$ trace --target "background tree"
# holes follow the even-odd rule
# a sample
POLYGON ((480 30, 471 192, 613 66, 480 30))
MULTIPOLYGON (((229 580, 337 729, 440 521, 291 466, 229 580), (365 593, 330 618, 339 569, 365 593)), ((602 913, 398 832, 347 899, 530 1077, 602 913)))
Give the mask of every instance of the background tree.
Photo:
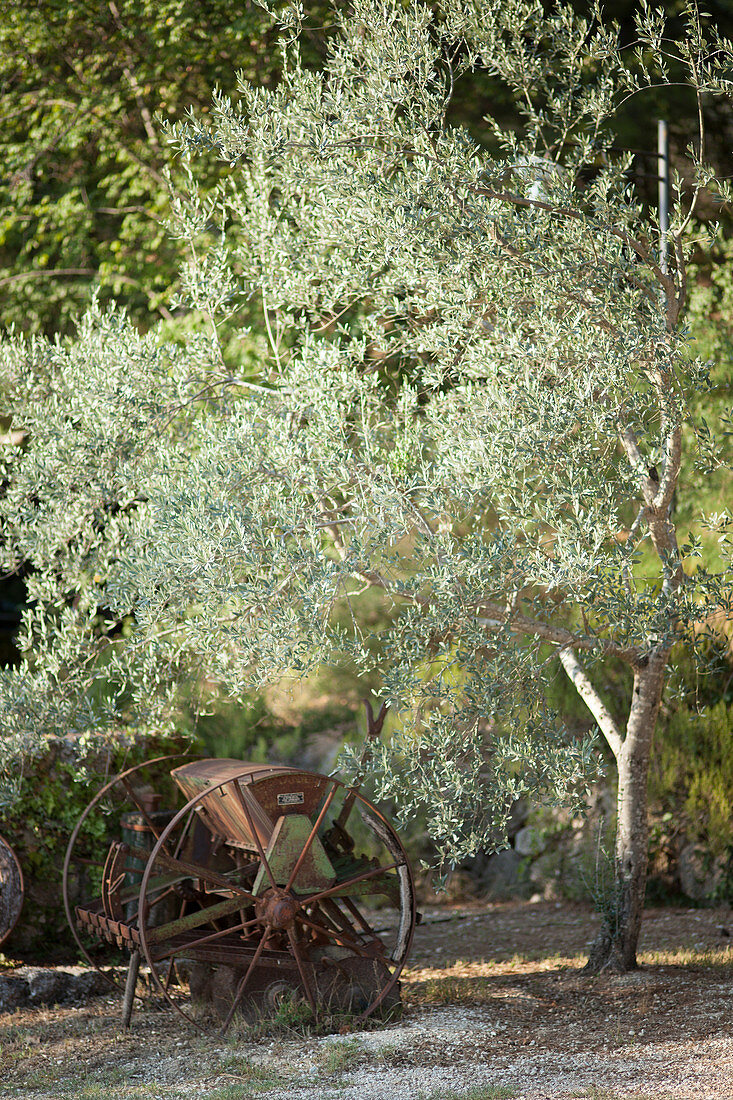
MULTIPOLYGON (((211 0, 192 6, 177 0, 112 0, 101 4, 87 0, 64 5, 47 0, 31 5, 11 0, 0 11, 0 114, 4 122, 0 145, 3 173, 0 182, 0 282, 0 323, 26 331, 69 332, 76 314, 88 307, 92 290, 125 304, 135 319, 146 327, 158 316, 171 317, 171 294, 182 252, 166 230, 170 191, 166 173, 174 171, 173 187, 184 182, 161 140, 156 113, 175 119, 191 104, 205 111, 213 86, 232 86, 236 69, 262 84, 276 80, 278 61, 269 18, 256 4, 211 0)), ((216 163, 199 163, 198 186, 212 186, 220 173, 216 163)))
POLYGON ((422 803, 445 860, 500 843, 512 803, 521 794, 563 799, 593 769, 592 747, 572 740, 546 699, 558 662, 593 715, 619 768, 616 884, 592 966, 634 966, 647 862, 646 784, 650 749, 672 645, 695 640, 711 613, 729 615, 729 513, 707 516, 680 547, 672 507, 685 445, 711 475, 721 466, 711 428, 691 421, 691 401, 707 379, 678 324, 686 293, 685 236, 699 191, 731 197, 706 168, 703 130, 694 151, 694 193, 678 190, 665 271, 658 226, 628 189, 628 158, 613 152, 612 119, 625 100, 666 79, 668 55, 685 68, 692 98, 728 93, 731 46, 689 6, 685 39, 667 42, 663 13, 640 9, 635 49, 620 51, 615 27, 531 2, 448 3, 439 10, 364 0, 338 24, 319 73, 301 64, 298 11, 284 19, 282 77, 275 90, 240 81, 238 103, 218 95, 207 121, 190 116, 169 134, 185 154, 208 148, 233 167, 217 196, 181 198, 174 213, 197 261, 181 274, 190 305, 210 321, 183 349, 140 334, 122 316, 92 311, 71 343, 5 341, 3 356, 15 427, 27 441, 6 453, 2 529, 7 567, 32 562, 22 665, 1 678, 7 727, 18 743, 32 743, 54 722, 81 734, 136 714, 172 716, 180 679, 204 669, 234 695, 287 672, 303 675, 328 662, 379 673, 402 724, 381 751, 382 793, 396 793, 405 813, 422 803), (445 120, 454 88, 477 69, 502 82, 517 102, 521 128, 487 117, 497 155, 445 120), (260 300, 272 349, 258 382, 238 376, 218 333, 243 299, 260 300), (370 591, 380 593, 392 621, 375 637, 357 610, 370 591), (623 716, 604 697, 605 675, 628 668, 633 681, 623 716), (241 243, 196 249, 204 227, 238 225, 241 243), (708 528, 719 541, 717 574, 699 564, 708 528))
MULTIPOLYGON (((211 88, 233 89, 236 70, 260 84, 276 84, 280 67, 269 19, 257 3, 209 0, 194 7, 175 1, 120 0, 99 5, 88 0, 62 5, 46 0, 30 5, 10 0, 0 9, 0 160, 5 168, 0 184, 0 324, 34 332, 68 332, 96 288, 105 302, 115 297, 143 327, 176 311, 171 301, 182 253, 165 229, 170 199, 166 173, 173 170, 175 188, 184 182, 162 141, 155 115, 178 119, 187 106, 207 110, 211 88)), ((670 118, 673 158, 682 168, 690 131, 696 125, 694 105, 682 90, 665 87, 629 104, 616 120, 619 144, 653 152, 655 121, 660 114, 670 118)), ((477 72, 457 87, 447 113, 452 122, 466 126, 483 143, 492 138, 482 118, 488 110, 510 126, 516 122, 515 103, 491 73, 477 72)), ((731 120, 712 99, 706 104, 711 160, 722 172, 731 144, 731 120)), ((324 3, 310 3, 305 56, 309 67, 320 67, 328 19, 324 3)), ((622 41, 633 41, 633 0, 615 0, 605 5, 606 16, 620 20, 622 41)), ((634 168, 635 185, 648 200, 655 201, 654 160, 638 156, 634 168)), ((222 167, 198 159, 197 182, 202 189, 215 184, 222 167)), ((730 34, 731 13, 723 0, 707 5, 718 27, 730 34)), ((684 24, 673 19, 671 33, 684 37, 684 24)), ((680 5, 672 0, 663 6, 674 16, 680 5)), ((574 4, 581 14, 589 9, 586 0, 574 4)))

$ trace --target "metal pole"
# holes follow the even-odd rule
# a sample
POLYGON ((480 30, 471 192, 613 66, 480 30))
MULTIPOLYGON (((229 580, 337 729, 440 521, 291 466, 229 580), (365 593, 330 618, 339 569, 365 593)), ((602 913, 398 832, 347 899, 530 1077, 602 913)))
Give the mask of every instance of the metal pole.
POLYGON ((668 245, 669 217, 669 154, 667 120, 659 119, 657 125, 658 201, 660 238, 659 243, 659 262, 662 272, 666 275, 668 271, 667 257, 668 245))

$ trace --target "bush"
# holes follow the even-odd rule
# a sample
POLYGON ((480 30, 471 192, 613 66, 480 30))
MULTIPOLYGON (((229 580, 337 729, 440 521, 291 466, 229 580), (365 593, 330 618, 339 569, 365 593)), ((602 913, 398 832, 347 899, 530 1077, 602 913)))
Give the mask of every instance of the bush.
POLYGON ((714 857, 727 856, 733 849, 733 713, 723 699, 698 713, 683 706, 662 719, 651 766, 650 791, 653 811, 666 821, 671 838, 702 843, 714 857))

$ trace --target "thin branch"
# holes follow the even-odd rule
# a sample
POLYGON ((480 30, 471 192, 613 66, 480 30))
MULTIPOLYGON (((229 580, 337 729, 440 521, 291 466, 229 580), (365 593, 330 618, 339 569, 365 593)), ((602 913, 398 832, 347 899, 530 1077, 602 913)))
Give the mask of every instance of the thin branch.
MULTIPOLYGON (((582 212, 571 207, 563 207, 536 199, 529 199, 511 192, 496 190, 492 188, 475 186, 468 181, 461 181, 473 193, 521 207, 543 210, 556 216, 560 216, 587 223, 588 219, 582 212)), ((664 274, 658 264, 654 261, 645 245, 640 241, 616 226, 604 224, 603 228, 625 244, 648 266, 668 294, 676 290, 673 278, 664 274)))
POLYGON ((671 426, 665 440, 665 458, 662 476, 658 490, 653 499, 653 507, 660 512, 666 511, 672 501, 676 487, 681 463, 682 451, 682 432, 680 424, 676 423, 671 426))
POLYGON ((636 436, 631 428, 626 427, 619 430, 619 436, 630 463, 635 472, 640 476, 642 483, 642 490, 646 504, 651 505, 658 485, 649 477, 647 465, 639 448, 636 436))
POLYGON ((476 622, 480 625, 498 629, 508 626, 518 633, 530 636, 565 647, 571 647, 588 652, 599 652, 609 656, 614 656, 632 665, 638 661, 640 651, 634 646, 623 647, 605 638, 578 635, 570 630, 527 617, 507 610, 506 605, 483 601, 477 609, 476 622))
MULTIPOLYGON (((565 217, 588 224, 589 218, 583 212, 572 207, 562 206, 537 199, 532 199, 513 193, 475 184, 468 180, 460 179, 455 182, 465 187, 473 194, 477 194, 516 206, 546 211, 557 217, 565 217)), ((602 222, 597 222, 594 227, 603 229, 627 245, 650 270, 668 295, 674 293, 676 289, 674 281, 671 277, 663 273, 660 266, 653 258, 644 242, 634 237, 619 227, 602 222)), ((357 135, 351 138, 331 143, 333 148, 350 147, 365 148, 369 141, 374 149, 379 149, 379 139, 384 140, 382 135, 357 135)), ((394 155, 399 154, 416 157, 436 164, 443 169, 445 165, 440 158, 408 146, 392 150, 394 155)), ((300 148, 310 151, 310 146, 303 142, 290 142, 288 148, 300 148)), ((665 84, 661 86, 667 87, 672 85, 665 84)), ((454 186, 447 182, 448 187, 454 186)))
MULTIPOLYGON (((644 506, 641 506, 638 511, 633 523, 629 531, 626 541, 626 546, 632 548, 634 536, 646 513, 644 506)), ((622 568, 622 573, 625 585, 628 592, 632 597, 635 593, 635 589, 631 581, 629 570, 629 558, 624 561, 622 568)))
POLYGON ((40 269, 32 271, 20 273, 0 279, 0 286, 2 286, 19 281, 47 276, 52 277, 59 277, 75 275, 92 275, 96 273, 95 269, 91 268, 69 268, 65 269, 40 269))
POLYGON ((572 648, 559 649, 558 655, 565 671, 596 721, 614 755, 618 759, 622 751, 623 745, 623 738, 613 718, 579 662, 572 648))
POLYGON ((160 148, 156 131, 152 121, 152 117, 143 97, 141 88, 134 72, 134 58, 127 42, 127 32, 122 22, 119 10, 114 0, 109 0, 108 6, 122 35, 122 45, 128 61, 127 65, 123 66, 123 72, 135 96, 146 133, 153 149, 158 153, 160 148))
POLYGON ((281 365, 278 346, 275 341, 273 336, 268 313, 268 309, 266 300, 264 286, 261 289, 263 308, 263 312, 269 341, 277 365, 278 373, 281 369, 281 365))
MULTIPOLYGON (((699 162, 702 166, 705 150, 705 139, 706 141, 704 114, 702 100, 702 93, 699 82, 697 67, 694 60, 690 56, 690 64, 695 84, 698 118, 699 154, 699 162)), ((684 221, 675 234, 676 239, 680 240, 691 221, 702 189, 702 184, 698 182, 694 190, 689 209, 684 221)), ((698 34, 700 29, 698 25, 698 34)))
MULTIPOLYGON (((510 243, 498 230, 495 225, 491 226, 490 235, 503 251, 536 277, 542 274, 525 256, 522 252, 510 243)), ((619 338, 621 334, 617 328, 605 318, 598 315, 598 309, 590 302, 580 294, 572 293, 568 291, 563 296, 568 300, 580 305, 591 314, 594 315, 594 320, 602 330, 619 338)), ((647 288, 642 288, 647 295, 652 298, 647 288)))

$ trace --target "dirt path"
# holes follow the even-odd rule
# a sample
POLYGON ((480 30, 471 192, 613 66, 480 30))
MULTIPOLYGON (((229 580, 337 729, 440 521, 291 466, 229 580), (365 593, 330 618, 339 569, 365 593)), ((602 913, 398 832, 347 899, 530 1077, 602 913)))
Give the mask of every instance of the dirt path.
POLYGON ((641 970, 631 975, 590 979, 579 974, 584 949, 594 933, 595 917, 581 906, 499 904, 486 909, 429 912, 418 936, 403 987, 406 1008, 402 1021, 380 1030, 316 1038, 287 1033, 254 1041, 243 1036, 225 1040, 193 1036, 168 1013, 150 1009, 136 1014, 130 1034, 120 1033, 118 998, 98 998, 84 1006, 25 1010, 0 1017, 0 1097, 46 1100, 69 1097, 81 1100, 239 1100, 263 1096, 275 1100, 547 1100, 731 1100, 733 1096, 733 1002, 731 998, 733 913, 729 910, 655 910, 646 915, 641 970))

